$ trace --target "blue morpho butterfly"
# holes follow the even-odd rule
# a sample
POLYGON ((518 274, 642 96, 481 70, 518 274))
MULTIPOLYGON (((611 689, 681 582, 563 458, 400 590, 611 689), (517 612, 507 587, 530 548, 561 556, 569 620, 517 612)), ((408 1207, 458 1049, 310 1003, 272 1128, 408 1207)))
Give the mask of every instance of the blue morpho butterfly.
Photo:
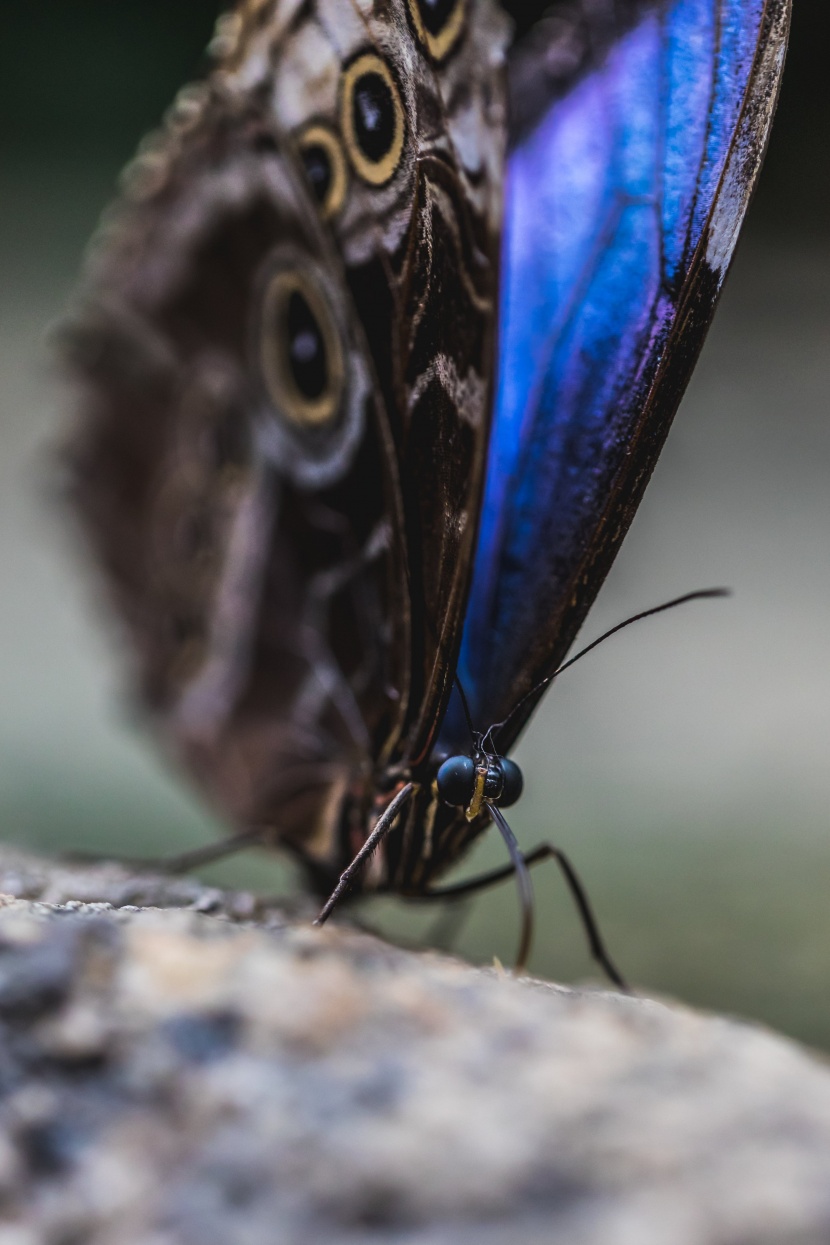
POLYGON ((348 889, 426 897, 463 892, 516 871, 525 903, 520 965, 528 954, 531 913, 528 865, 547 855, 559 860, 584 919, 595 956, 618 981, 570 863, 550 846, 523 857, 500 810, 518 798, 523 778, 506 756, 571 645, 634 514, 705 335, 767 141, 784 57, 790 0, 512 0, 248 0, 219 22, 210 76, 180 93, 160 132, 146 139, 95 241, 67 349, 79 401, 71 454, 76 502, 136 653, 140 695, 163 739, 237 831, 227 843, 179 862, 188 865, 248 842, 277 844, 293 853, 326 903, 321 920, 348 889), (512 863, 481 880, 438 890, 435 883, 493 820, 502 832, 512 863))

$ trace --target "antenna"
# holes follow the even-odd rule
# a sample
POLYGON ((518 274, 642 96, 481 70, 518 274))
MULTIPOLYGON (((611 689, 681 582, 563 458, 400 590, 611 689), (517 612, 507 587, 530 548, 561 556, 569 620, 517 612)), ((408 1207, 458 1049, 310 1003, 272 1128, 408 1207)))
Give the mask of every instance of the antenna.
POLYGON ((604 633, 561 665, 550 675, 543 679, 521 698, 505 719, 491 726, 483 737, 483 745, 490 739, 491 746, 495 748, 492 735, 509 724, 523 706, 554 680, 563 672, 616 633, 636 622, 695 600, 722 598, 731 596, 731 590, 724 588, 713 588, 692 592, 636 614, 616 625, 604 633))
POLYGON ((480 737, 480 733, 476 731, 473 725, 471 713, 468 700, 459 675, 457 672, 453 675, 455 685, 459 693, 467 725, 474 748, 478 745, 480 737))

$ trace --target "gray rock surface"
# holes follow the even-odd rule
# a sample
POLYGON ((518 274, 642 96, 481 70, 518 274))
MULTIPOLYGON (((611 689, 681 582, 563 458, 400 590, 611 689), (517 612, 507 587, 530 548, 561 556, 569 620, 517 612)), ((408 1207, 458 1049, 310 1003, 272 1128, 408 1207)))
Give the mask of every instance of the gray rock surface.
POLYGON ((376 1245, 489 1245, 496 1242, 584 1245, 822 1245, 830 1241, 830 1072, 819 1060, 770 1032, 659 1002, 555 986, 468 967, 446 957, 403 952, 344 926, 314 932, 306 921, 244 894, 228 895, 194 883, 133 876, 119 867, 68 868, 5 852, 0 867, 0 1245, 376 1245))

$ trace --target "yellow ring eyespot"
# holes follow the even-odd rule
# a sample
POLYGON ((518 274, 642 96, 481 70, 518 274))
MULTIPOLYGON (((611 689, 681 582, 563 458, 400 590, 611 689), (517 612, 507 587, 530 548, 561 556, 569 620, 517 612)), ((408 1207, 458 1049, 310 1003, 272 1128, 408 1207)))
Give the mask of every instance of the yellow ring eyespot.
POLYGON ((398 84, 388 63, 372 51, 361 54, 346 67, 341 80, 340 99, 340 121, 348 156, 357 174, 370 185, 381 186, 389 182, 397 171, 403 155, 406 127, 404 108, 398 84))
POLYGON ((348 185, 347 165, 340 140, 330 127, 322 123, 312 123, 300 132, 296 140, 299 153, 305 172, 324 219, 331 219, 339 212, 345 199, 348 185))
POLYGON ((327 299, 318 285, 299 270, 282 269, 272 275, 265 290, 263 299, 260 344, 260 356, 263 378, 275 407, 291 423, 304 428, 318 428, 332 422, 339 413, 345 380, 344 355, 339 331, 327 299))
POLYGON ((410 17, 418 38, 433 59, 438 62, 444 60, 455 47, 462 33, 467 13, 467 0, 407 0, 410 17))

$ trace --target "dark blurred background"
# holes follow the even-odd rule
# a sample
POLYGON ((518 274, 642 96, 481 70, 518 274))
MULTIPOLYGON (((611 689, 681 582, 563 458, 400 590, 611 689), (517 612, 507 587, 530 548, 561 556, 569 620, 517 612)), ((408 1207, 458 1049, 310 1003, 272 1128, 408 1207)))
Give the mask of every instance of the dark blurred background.
MULTIPOLYGON (((519 750, 528 792, 512 819, 525 846, 551 836, 568 849, 588 883, 615 954, 635 983, 704 1005, 766 1020, 815 1044, 830 1047, 830 425, 830 93, 826 90, 830 13, 826 0, 795 0, 792 44, 771 149, 719 315, 642 509, 585 631, 586 640, 625 615, 691 588, 726 583, 736 590, 732 601, 702 603, 628 631, 568 674, 549 696, 519 750)), ((61 386, 50 374, 46 332, 66 306, 87 237, 143 131, 155 125, 180 84, 199 74, 218 4, 197 0, 1 0, 0 43, 0 827, 5 838, 29 845, 156 853, 202 842, 219 828, 177 776, 169 773, 124 706, 122 661, 99 610, 69 523, 54 496, 50 449, 61 428, 61 386)), ((576 919, 554 870, 547 866, 536 874, 539 920, 534 970, 565 981, 592 975, 576 919)), ((516 898, 510 886, 476 901, 456 945, 472 958, 510 961, 516 938, 516 898)), ((386 899, 363 907, 365 918, 407 940, 427 936, 431 917, 386 899)), ((218 879, 284 889, 295 884, 290 871, 250 855, 211 873, 218 879)), ((479 848, 470 870, 501 860, 497 842, 479 848)))

